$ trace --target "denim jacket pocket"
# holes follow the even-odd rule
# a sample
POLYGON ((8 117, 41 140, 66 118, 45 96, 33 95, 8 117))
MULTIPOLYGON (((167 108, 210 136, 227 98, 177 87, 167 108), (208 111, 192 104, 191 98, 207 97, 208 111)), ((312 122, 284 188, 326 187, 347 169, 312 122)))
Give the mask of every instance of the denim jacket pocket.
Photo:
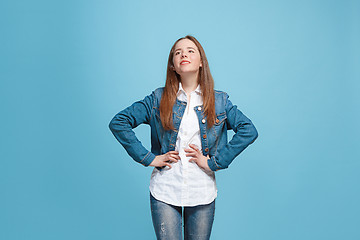
POLYGON ((226 113, 227 112, 224 112, 216 115, 215 124, 213 125, 217 126, 221 125, 226 119, 227 118, 226 113))
POLYGON ((222 112, 224 113, 217 114, 215 120, 214 127, 213 125, 214 133, 215 138, 218 138, 222 133, 223 128, 225 123, 226 118, 227 120, 226 112, 222 112))

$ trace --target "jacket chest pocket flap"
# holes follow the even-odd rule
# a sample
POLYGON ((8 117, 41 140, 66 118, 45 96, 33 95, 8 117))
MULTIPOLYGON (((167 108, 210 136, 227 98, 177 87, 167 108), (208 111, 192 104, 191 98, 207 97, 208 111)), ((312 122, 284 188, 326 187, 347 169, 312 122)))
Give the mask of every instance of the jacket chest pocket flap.
POLYGON ((226 114, 226 112, 222 112, 224 113, 217 114, 215 120, 214 126, 219 126, 223 124, 227 117, 226 114))

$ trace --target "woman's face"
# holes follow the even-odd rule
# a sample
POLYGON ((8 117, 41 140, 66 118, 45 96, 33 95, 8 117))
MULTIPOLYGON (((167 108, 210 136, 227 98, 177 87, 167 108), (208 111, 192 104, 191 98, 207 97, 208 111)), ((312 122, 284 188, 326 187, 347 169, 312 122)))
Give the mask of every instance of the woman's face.
POLYGON ((188 39, 183 39, 176 43, 174 50, 175 49, 173 57, 173 62, 175 70, 180 76, 184 74, 191 73, 196 73, 199 71, 199 67, 202 67, 201 56, 200 58, 200 53, 195 43, 188 39))

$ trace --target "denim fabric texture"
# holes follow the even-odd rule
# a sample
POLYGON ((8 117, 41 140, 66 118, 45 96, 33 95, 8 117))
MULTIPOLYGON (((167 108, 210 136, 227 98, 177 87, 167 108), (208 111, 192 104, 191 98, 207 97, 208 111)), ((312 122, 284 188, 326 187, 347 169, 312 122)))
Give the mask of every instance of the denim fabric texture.
POLYGON ((208 204, 194 206, 192 207, 181 207, 165 203, 154 198, 150 192, 150 206, 154 229, 158 240, 209 240, 210 238, 215 212, 215 200, 208 204), (184 239, 182 229, 184 226, 184 239))
MULTIPOLYGON (((163 90, 163 88, 158 88, 142 100, 138 101, 116 114, 110 122, 109 127, 115 137, 135 161, 147 167, 153 161, 156 155, 161 155, 174 150, 177 137, 178 131, 187 103, 177 99, 173 107, 173 120, 174 130, 164 130, 161 124, 159 106, 163 90), (132 129, 141 124, 148 124, 151 128, 151 151, 147 150, 138 139, 132 129)), ((227 168, 234 159, 237 156, 249 145, 255 141, 258 136, 258 132, 250 120, 230 101, 227 93, 220 91, 215 91, 215 104, 216 118, 214 126, 207 128, 207 120, 204 114, 202 105, 194 107, 197 114, 200 128, 202 151, 205 156, 209 155, 208 164, 212 171, 216 171, 227 168), (235 133, 231 140, 228 143, 227 132, 229 129, 233 129, 235 133)), ((157 167, 160 171, 163 168, 157 167)))

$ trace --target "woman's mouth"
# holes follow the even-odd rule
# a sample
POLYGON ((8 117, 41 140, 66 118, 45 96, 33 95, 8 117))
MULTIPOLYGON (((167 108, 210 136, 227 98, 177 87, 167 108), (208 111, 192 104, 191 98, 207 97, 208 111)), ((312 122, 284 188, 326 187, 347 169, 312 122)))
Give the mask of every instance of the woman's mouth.
POLYGON ((190 62, 191 61, 183 60, 185 61, 181 61, 180 64, 181 65, 189 64, 190 62))

